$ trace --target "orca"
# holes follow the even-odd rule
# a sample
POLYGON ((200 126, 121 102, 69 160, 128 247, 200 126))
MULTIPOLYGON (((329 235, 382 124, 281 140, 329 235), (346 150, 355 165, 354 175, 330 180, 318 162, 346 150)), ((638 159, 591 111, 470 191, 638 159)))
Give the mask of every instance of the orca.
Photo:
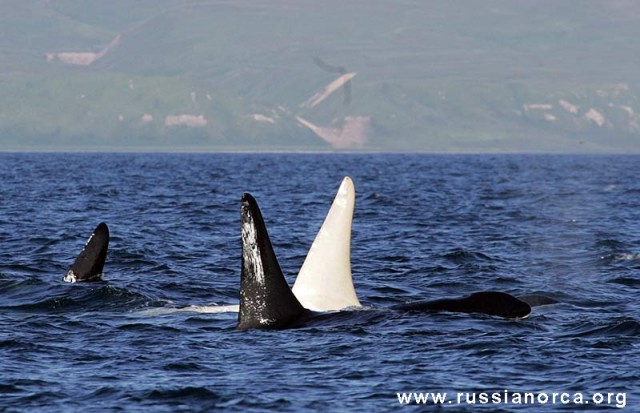
POLYGON ((109 228, 103 221, 94 230, 83 249, 77 257, 65 276, 63 281, 73 283, 77 282, 96 281, 101 280, 104 266, 106 260, 109 241, 109 228))
POLYGON ((336 311, 351 307, 361 307, 353 283, 351 269, 351 231, 355 201, 355 187, 352 179, 348 176, 343 179, 328 213, 310 248, 293 286, 292 290, 298 300, 305 308, 315 311, 336 311))
POLYGON ((240 290, 240 298, 237 329, 241 330, 254 328, 265 329, 279 329, 287 327, 296 321, 308 311, 303 307, 287 284, 276 257, 260 210, 256 201, 252 195, 246 193, 242 195, 241 213, 242 260, 240 290))
POLYGON ((517 298, 507 293, 495 291, 486 291, 484 292, 477 292, 465 297, 459 298, 449 298, 426 301, 411 302, 392 306, 391 308, 397 310, 416 312, 438 312, 442 311, 468 313, 480 313, 508 318, 525 318, 531 313, 531 307, 528 303, 517 298))
MULTIPOLYGON (((293 285, 292 291, 300 303, 309 310, 320 312, 341 310, 347 308, 357 308, 361 306, 353 284, 351 269, 351 231, 355 202, 355 187, 352 179, 346 175, 342 181, 323 223, 310 248, 293 285)), ((213 305, 211 306, 192 306, 184 308, 163 311, 183 311, 204 313, 239 312, 239 305, 213 305)))
MULTIPOLYGON (((246 193, 242 196, 241 211, 242 265, 241 270, 240 299, 237 329, 241 330, 252 329, 281 329, 299 326, 301 322, 313 317, 318 313, 304 307, 289 287, 277 260, 260 209, 253 195, 246 193)), ((398 311, 423 312, 444 311, 495 315, 507 318, 524 318, 531 312, 531 306, 507 293, 490 291, 475 293, 460 299, 443 299, 394 305, 390 308, 398 311)))

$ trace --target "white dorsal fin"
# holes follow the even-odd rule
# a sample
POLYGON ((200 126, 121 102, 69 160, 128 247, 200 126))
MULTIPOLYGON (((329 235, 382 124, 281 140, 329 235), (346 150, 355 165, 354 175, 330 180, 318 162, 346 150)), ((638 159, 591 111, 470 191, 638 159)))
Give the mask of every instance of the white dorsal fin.
POLYGON ((355 202, 355 190, 353 182, 350 177, 344 177, 331 207, 312 245, 302 266, 292 289, 296 297, 305 308, 315 311, 332 311, 339 310, 349 307, 360 307, 361 305, 357 297, 352 280, 350 257, 351 229, 355 202))

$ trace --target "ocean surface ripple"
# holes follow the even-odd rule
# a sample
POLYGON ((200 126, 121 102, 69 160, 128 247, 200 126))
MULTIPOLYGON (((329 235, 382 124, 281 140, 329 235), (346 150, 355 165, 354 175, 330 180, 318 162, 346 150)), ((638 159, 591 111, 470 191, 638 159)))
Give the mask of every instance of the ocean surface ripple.
MULTIPOLYGON (((333 154, 39 154, 1 153, 0 164, 0 412, 95 411, 394 411, 400 407, 397 392, 466 392, 626 392, 626 408, 634 411, 640 401, 640 220, 640 156, 333 154), (340 313, 299 329, 279 331, 234 331, 237 314, 170 310, 237 303, 241 252, 239 215, 241 193, 250 191, 258 200, 283 270, 291 284, 342 180, 347 174, 354 179, 357 191, 352 244, 352 271, 363 310, 340 313), (391 305, 412 300, 458 296, 481 290, 501 290, 515 295, 537 293, 554 298, 559 304, 535 308, 528 319, 515 321, 482 315, 454 314, 404 314, 385 309, 391 305), (67 284, 61 279, 95 226, 103 220, 109 224, 112 236, 103 283, 67 284)), ((444 404, 440 407, 450 411, 592 411, 605 406, 590 405, 444 404)))

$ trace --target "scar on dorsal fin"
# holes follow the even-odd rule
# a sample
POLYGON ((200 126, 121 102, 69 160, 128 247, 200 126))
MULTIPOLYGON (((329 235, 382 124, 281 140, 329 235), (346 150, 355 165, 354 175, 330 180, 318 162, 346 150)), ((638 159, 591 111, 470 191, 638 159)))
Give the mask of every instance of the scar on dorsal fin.
POLYGON ((242 265, 241 271, 240 300, 237 329, 249 329, 253 328, 268 329, 277 329, 287 327, 301 316, 305 310, 291 290, 284 277, 274 251, 261 213, 257 203, 252 195, 245 193, 242 198, 241 209, 242 265))

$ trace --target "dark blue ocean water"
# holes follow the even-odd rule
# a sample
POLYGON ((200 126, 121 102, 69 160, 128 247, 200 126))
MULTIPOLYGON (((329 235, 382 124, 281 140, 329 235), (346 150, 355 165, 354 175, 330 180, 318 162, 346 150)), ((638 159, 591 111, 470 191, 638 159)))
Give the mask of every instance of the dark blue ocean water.
POLYGON ((0 154, 0 411, 237 411, 395 411, 401 408, 397 392, 448 392, 445 405, 421 407, 428 411, 566 411, 617 410, 615 397, 608 405, 606 393, 625 394, 625 411, 639 411, 640 391, 640 156, 447 155, 263 154, 0 154), (291 284, 345 174, 353 177, 357 191, 352 244, 352 270, 360 300, 369 310, 346 313, 300 329, 280 331, 235 331, 236 313, 150 312, 144 310, 237 303, 240 269, 240 196, 250 191, 259 202, 283 270, 291 284), (562 304, 535 308, 528 319, 515 321, 482 315, 397 313, 383 308, 404 301, 462 295, 480 290, 502 290, 513 294, 544 293, 562 304), (103 283, 66 284, 61 279, 99 221, 108 222, 112 237, 103 283), (505 392, 547 392, 547 404, 456 404, 456 393, 505 392), (551 404, 551 392, 583 393, 586 404, 551 404), (605 401, 597 407, 591 395, 602 392, 605 401))

